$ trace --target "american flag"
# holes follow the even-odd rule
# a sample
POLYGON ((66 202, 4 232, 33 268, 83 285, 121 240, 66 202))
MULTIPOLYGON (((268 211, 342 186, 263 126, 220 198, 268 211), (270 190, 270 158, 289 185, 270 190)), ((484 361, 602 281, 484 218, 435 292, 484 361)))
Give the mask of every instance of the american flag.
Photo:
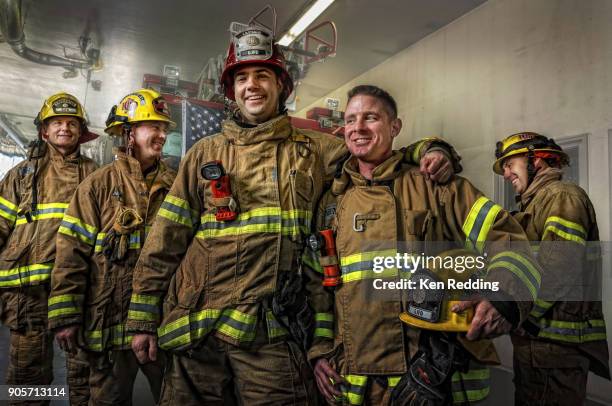
POLYGON ((199 140, 205 137, 218 133, 221 129, 221 123, 224 118, 223 108, 220 104, 219 108, 208 107, 193 103, 187 101, 186 106, 186 151, 199 140))

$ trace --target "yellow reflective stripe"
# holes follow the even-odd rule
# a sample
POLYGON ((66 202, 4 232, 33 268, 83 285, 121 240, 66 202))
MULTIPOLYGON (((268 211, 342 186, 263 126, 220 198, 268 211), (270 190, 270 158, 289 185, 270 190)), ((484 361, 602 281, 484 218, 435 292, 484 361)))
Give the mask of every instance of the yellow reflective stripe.
MULTIPOLYGON (((31 220, 36 221, 56 218, 57 219, 62 219, 65 211, 69 204, 67 203, 42 203, 36 205, 36 209, 31 212, 31 220)), ((27 217, 21 215, 16 219, 16 225, 28 224, 27 217)))
POLYGON ((333 313, 315 313, 315 329, 314 336, 317 337, 327 338, 334 339, 334 317, 333 313))
POLYGON ((582 343, 592 341, 606 340, 606 332, 605 321, 602 319, 594 319, 586 321, 578 322, 561 321, 544 319, 539 319, 538 324, 540 330, 538 337, 553 339, 559 341, 574 343, 582 343))
POLYGON ((14 203, 8 200, 1 196, 0 197, 0 204, 4 206, 10 211, 16 212, 18 208, 18 206, 14 203))
POLYGON ((0 287, 11 287, 27 285, 36 282, 46 281, 46 280, 50 279, 51 270, 53 269, 53 263, 48 263, 46 264, 35 264, 23 266, 6 270, 0 270, 0 287))
MULTIPOLYGON (((130 237, 128 249, 134 249, 136 250, 142 248, 140 237, 140 231, 136 231, 129 235, 130 237)), ((101 232, 96 235, 96 238, 94 252, 103 252, 103 244, 105 237, 106 239, 107 233, 105 232, 101 232)))
POLYGON ((85 295, 79 294, 66 294, 62 295, 54 296, 48 299, 48 319, 70 315, 79 314, 82 312, 82 308, 81 304, 85 295))
POLYGON ((350 385, 347 389, 346 385, 341 385, 341 390, 343 397, 347 400, 350 405, 361 405, 364 399, 364 395, 368 379, 367 376, 357 375, 345 375, 344 378, 350 385))
POLYGON ((302 256, 302 263, 310 268, 316 272, 323 274, 323 268, 320 264, 318 259, 318 255, 311 250, 307 248, 308 249, 304 249, 302 256))
POLYGON ((257 320, 257 316, 246 314, 234 309, 226 309, 222 311, 215 309, 206 309, 197 313, 182 317, 166 325, 162 326, 158 329, 159 343, 160 347, 166 349, 171 349, 187 345, 192 342, 202 337, 212 330, 218 331, 239 341, 252 341, 255 337, 255 329, 257 320))
POLYGON ((528 289, 534 301, 537 299, 537 295, 541 284, 541 277, 538 270, 534 267, 532 263, 520 254, 509 251, 505 251, 498 254, 491 259, 488 269, 488 271, 499 268, 507 269, 518 277, 528 289))
POLYGON ((95 245, 95 239, 97 232, 97 228, 86 223, 77 218, 68 215, 64 215, 64 216, 59 229, 59 233, 71 236, 77 238, 91 246, 95 245))
POLYGON ((388 385, 390 388, 394 388, 398 384, 401 379, 401 376, 391 376, 387 378, 388 384, 388 385))
POLYGON ((267 310, 266 314, 267 330, 269 338, 273 338, 284 337, 289 333, 287 331, 278 321, 271 310, 267 310))
POLYGON ((8 220, 12 223, 14 223, 16 219, 17 215, 17 209, 18 209, 17 205, 6 199, 0 196, 0 216, 8 220))
POLYGON ((86 347, 94 351, 101 351, 109 347, 109 343, 111 348, 128 349, 130 348, 134 333, 128 332, 123 324, 119 324, 105 328, 101 330, 95 330, 87 331, 85 334, 86 347))
POLYGON ((489 199, 483 196, 477 199, 473 206, 472 206, 464 223, 462 229, 466 237, 466 248, 470 249, 475 248, 481 253, 484 248, 484 244, 498 214, 502 210, 501 206, 494 203, 489 199))
POLYGON ((309 232, 309 226, 312 216, 310 212, 305 210, 297 210, 283 211, 278 207, 265 207, 255 209, 245 212, 239 214, 236 220, 228 221, 217 221, 214 213, 209 213, 202 216, 200 220, 200 226, 196 236, 203 239, 210 238, 215 238, 256 233, 280 233, 287 235, 305 234, 309 232))
POLYGON ((451 379, 452 385, 452 389, 453 403, 458 404, 466 402, 466 399, 471 402, 479 401, 484 399, 489 395, 490 389, 490 370, 486 367, 481 368, 474 368, 465 373, 457 372, 453 374, 451 379))
POLYGON ((161 298, 155 296, 132 294, 129 306, 128 315, 128 319, 143 321, 156 321, 160 312, 159 306, 161 302, 161 298))
POLYGON ((568 241, 573 241, 583 245, 586 244, 587 233, 583 226, 577 223, 570 221, 558 216, 551 216, 546 219, 544 227, 543 241, 549 231, 568 241))
POLYGON ((542 317, 554 304, 554 302, 550 302, 538 299, 537 298, 534 304, 534 307, 530 313, 530 316, 537 318, 542 317))
POLYGON ((167 195, 158 212, 159 215, 172 221, 192 228, 197 221, 197 212, 191 209, 189 203, 185 200, 171 195, 167 195))
POLYGON ((394 257, 397 253, 397 249, 390 249, 386 250, 374 251, 356 253, 351 255, 340 258, 340 262, 342 274, 342 281, 347 283, 365 279, 384 278, 397 276, 398 272, 397 268, 384 268, 384 264, 380 266, 384 269, 380 272, 374 272, 373 267, 373 260, 377 257, 394 257))
POLYGON ((587 235, 587 233, 585 229, 582 225, 562 218, 558 216, 551 216, 546 219, 545 223, 554 222, 560 223, 562 225, 578 232, 585 236, 587 235))

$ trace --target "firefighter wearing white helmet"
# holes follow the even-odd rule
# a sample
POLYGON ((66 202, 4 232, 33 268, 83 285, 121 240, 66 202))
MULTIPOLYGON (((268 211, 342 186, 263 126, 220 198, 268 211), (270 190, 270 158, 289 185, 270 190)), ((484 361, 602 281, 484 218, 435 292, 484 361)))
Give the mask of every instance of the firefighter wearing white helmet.
MULTIPOLYGON (((92 160, 80 154, 79 145, 98 136, 87 130, 87 119, 83 107, 76 97, 62 91, 45 100, 35 120, 40 138, 31 144, 27 158, 9 171, 0 184, 0 322, 10 328, 9 360, 6 383, 13 385, 49 385, 53 379, 52 363, 53 357, 52 335, 47 328, 47 304, 50 277, 56 255, 56 236, 64 211, 78 184, 98 167, 92 160)), ((77 383, 79 376, 87 374, 87 367, 73 357, 67 359, 68 381, 77 383)), ((89 394, 85 384, 77 394, 70 392, 70 397, 74 404, 85 404, 89 394)))
POLYGON ((562 168, 569 164, 569 157, 553 139, 533 132, 522 132, 508 136, 497 144, 493 170, 510 182, 517 195, 519 210, 513 215, 522 226, 537 251, 538 260, 543 269, 541 290, 536 305, 522 331, 512 336, 514 348, 515 400, 516 405, 539 403, 544 398, 546 404, 585 404, 588 370, 610 380, 608 345, 601 301, 601 263, 598 230, 594 208, 586 192, 577 185, 562 180, 562 168))
POLYGON ((146 375, 155 401, 159 399, 164 359, 161 355, 146 365, 140 365, 131 349, 131 336, 124 327, 129 313, 139 313, 139 308, 128 308, 131 292, 133 268, 151 225, 176 175, 160 158, 168 129, 174 125, 164 99, 154 90, 142 89, 126 95, 110 112, 106 132, 124 145, 115 150, 115 160, 89 177, 79 186, 66 211, 57 238, 58 250, 50 295, 49 326, 54 329, 59 346, 70 353, 79 344, 86 350, 91 368, 91 404, 131 404, 133 385, 139 369, 146 375))

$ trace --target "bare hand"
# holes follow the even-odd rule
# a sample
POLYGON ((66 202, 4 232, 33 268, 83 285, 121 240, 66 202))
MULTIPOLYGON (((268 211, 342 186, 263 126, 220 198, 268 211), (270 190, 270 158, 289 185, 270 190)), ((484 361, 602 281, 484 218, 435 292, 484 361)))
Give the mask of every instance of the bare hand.
POLYGON ((463 301, 453 306, 451 310, 456 313, 460 313, 471 307, 475 307, 474 315, 468 332, 466 338, 471 341, 486 338, 491 338, 505 334, 512 330, 512 324, 503 317, 488 300, 480 298, 479 299, 463 301))
POLYGON ((420 172, 428 178, 435 182, 441 183, 445 183, 450 179, 454 172, 450 159, 441 151, 432 151, 427 153, 420 159, 420 172))
POLYGON ((317 385, 322 395, 330 402, 334 402, 336 397, 342 396, 342 392, 335 387, 342 383, 346 383, 346 380, 337 373, 330 365, 327 359, 323 358, 320 358, 315 362, 314 373, 317 385))
POLYGON ((149 362, 156 361, 157 357, 157 337, 153 334, 141 333, 133 336, 132 343, 132 349, 138 359, 139 363, 144 364, 149 362))
POLYGON ((62 350, 71 354, 75 354, 77 350, 77 342, 76 340, 79 327, 78 325, 72 325, 58 328, 55 333, 55 339, 58 345, 62 350))

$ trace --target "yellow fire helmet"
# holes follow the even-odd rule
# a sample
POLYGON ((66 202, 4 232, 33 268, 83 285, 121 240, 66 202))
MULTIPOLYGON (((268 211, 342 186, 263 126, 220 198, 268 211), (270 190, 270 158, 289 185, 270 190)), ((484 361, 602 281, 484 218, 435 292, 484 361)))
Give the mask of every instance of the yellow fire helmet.
POLYGON ((161 95, 152 89, 141 89, 127 95, 116 105, 112 107, 106 122, 105 132, 111 135, 121 135, 123 126, 145 121, 160 121, 168 123, 169 128, 173 128, 177 126, 171 119, 167 103, 161 95))
POLYGON ((441 253, 436 256, 427 257, 425 265, 413 273, 409 279, 414 283, 408 291, 407 311, 400 315, 400 319, 408 325, 422 329, 449 332, 468 332, 473 316, 473 309, 468 309, 460 314, 451 311, 452 306, 468 296, 473 291, 472 287, 482 283, 482 277, 486 271, 484 259, 477 257, 473 251, 462 249, 453 249, 441 253))
POLYGON ((47 119, 58 116, 73 116, 79 118, 82 124, 82 128, 81 135, 79 139, 79 145, 97 138, 99 135, 91 132, 87 129, 88 121, 86 113, 82 105, 76 97, 65 92, 61 92, 51 96, 45 100, 37 116, 33 121, 36 126, 39 133, 39 137, 42 137, 43 124, 47 119))
POLYGON ((503 176, 503 164, 504 160, 512 156, 523 154, 528 154, 533 153, 532 157, 550 158, 554 158, 558 159, 561 166, 569 164, 569 157, 553 139, 534 132, 522 132, 507 136, 504 140, 497 142, 495 155, 496 160, 493 166, 494 172, 503 176))

